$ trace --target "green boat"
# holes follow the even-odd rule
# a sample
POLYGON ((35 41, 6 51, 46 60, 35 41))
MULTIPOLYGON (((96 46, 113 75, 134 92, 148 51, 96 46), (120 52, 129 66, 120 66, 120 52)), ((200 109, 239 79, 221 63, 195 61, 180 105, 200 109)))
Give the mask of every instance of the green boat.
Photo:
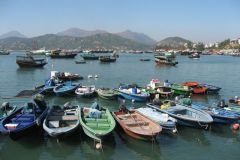
POLYGON ((174 91, 174 94, 183 95, 189 95, 192 91, 192 89, 186 86, 182 86, 178 84, 173 84, 171 85, 171 89, 175 90, 174 91))
POLYGON ((102 89, 97 89, 97 92, 99 96, 100 97, 104 99, 112 99, 110 100, 115 99, 116 99, 118 95, 118 91, 107 88, 100 88, 102 89))
POLYGON ((102 138, 107 135, 111 133, 114 129, 116 125, 116 123, 114 119, 108 109, 106 108, 100 107, 96 102, 92 104, 91 108, 87 108, 85 107, 81 109, 80 119, 80 123, 83 129, 84 133, 88 136, 92 138, 96 141, 102 143, 102 138))
POLYGON ((240 106, 227 106, 229 107, 225 107, 224 109, 236 112, 240 114, 240 106))

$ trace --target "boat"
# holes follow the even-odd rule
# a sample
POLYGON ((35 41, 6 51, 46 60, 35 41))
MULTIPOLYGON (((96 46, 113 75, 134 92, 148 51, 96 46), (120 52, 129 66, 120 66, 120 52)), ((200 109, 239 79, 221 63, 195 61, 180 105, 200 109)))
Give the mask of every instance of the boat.
POLYGON ((192 104, 191 107, 197 109, 202 110, 206 112, 212 116, 213 120, 214 123, 218 123, 231 124, 238 121, 240 119, 240 115, 238 113, 227 110, 223 108, 217 107, 208 107, 198 104, 192 104))
POLYGON ((78 74, 74 74, 69 72, 63 72, 53 71, 55 74, 55 78, 56 78, 63 81, 74 81, 83 79, 83 77, 78 74))
POLYGON ((81 85, 79 83, 75 84, 72 84, 72 81, 68 81, 66 82, 61 84, 55 87, 54 88, 53 90, 55 94, 60 95, 58 96, 70 95, 74 94, 76 89, 81 85))
POLYGON ((207 89, 207 93, 218 93, 221 89, 221 88, 213 85, 205 84, 199 84, 200 86, 208 88, 207 89))
POLYGON ((192 108, 176 103, 175 102, 166 100, 162 104, 158 105, 157 104, 149 103, 146 105, 160 112, 165 113, 174 118, 177 119, 177 123, 180 125, 197 128, 209 129, 208 128, 213 121, 212 117, 207 113, 203 111, 198 109, 192 108))
POLYGON ((90 86, 80 86, 75 90, 75 94, 78 96, 85 97, 90 97, 94 96, 96 89, 94 85, 90 86))
POLYGON ((83 129, 84 133, 88 136, 92 138, 96 141, 102 143, 102 139, 105 135, 106 136, 111 133, 114 129, 116 125, 116 123, 113 117, 110 112, 107 108, 101 107, 96 103, 96 102, 92 104, 90 108, 85 107, 81 109, 80 118, 80 123, 83 129))
POLYGON ((82 55, 81 55, 84 60, 99 60, 99 56, 96 55, 92 53, 87 53, 82 55))
POLYGON ((80 107, 75 105, 73 106, 72 107, 68 101, 63 107, 55 105, 50 109, 50 111, 47 116, 43 123, 43 128, 47 133, 49 136, 59 138, 59 137, 63 137, 71 134, 79 128, 80 123, 79 119, 80 111, 80 107))
POLYGON ((200 58, 200 54, 196 52, 192 54, 187 57, 194 59, 199 59, 200 58))
POLYGON ((199 85, 199 83, 198 82, 190 81, 189 82, 185 82, 181 84, 184 86, 191 87, 192 88, 192 92, 195 94, 203 94, 207 93, 207 89, 209 88, 199 85))
POLYGON ((44 46, 43 48, 41 48, 37 50, 28 51, 31 53, 29 54, 36 55, 47 55, 45 54, 50 52, 46 50, 44 46))
POLYGON ((57 86, 58 82, 57 84, 54 79, 50 78, 51 79, 46 80, 44 85, 43 86, 40 91, 40 94, 45 94, 43 95, 47 94, 51 94, 54 93, 53 89, 57 86))
POLYGON ((229 103, 237 105, 240 105, 240 100, 238 96, 233 97, 235 98, 230 98, 229 101, 229 103))
POLYGON ((113 115, 115 119, 126 134, 136 139, 143 140, 148 140, 153 141, 156 137, 162 130, 162 128, 159 124, 155 122, 143 115, 139 112, 135 110, 129 111, 121 111, 123 110, 119 111, 112 112, 112 116, 113 115))
POLYGON ((136 86, 132 86, 126 85, 128 86, 121 85, 118 90, 120 96, 121 96, 126 99, 134 101, 147 101, 149 99, 150 95, 150 94, 145 91, 144 91, 140 89, 136 86))
POLYGON ((151 59, 146 59, 148 58, 144 59, 143 58, 139 60, 142 61, 151 61, 151 59))
POLYGON ((178 84, 173 83, 175 84, 171 84, 170 88, 173 90, 174 90, 174 94, 181 95, 189 95, 192 91, 193 90, 189 87, 187 86, 183 86, 178 84))
POLYGON ((16 106, 12 106, 8 103, 10 102, 3 102, 1 107, 0 108, 0 121, 11 114, 12 113, 18 108, 16 106))
POLYGON ((84 60, 79 60, 74 62, 77 64, 85 64, 87 62, 84 60))
POLYGON ((36 95, 33 100, 32 102, 28 102, 25 106, 21 107, 1 121, 0 126, 0 132, 4 134, 8 134, 11 139, 16 140, 28 133, 31 134, 35 129, 39 129, 41 126, 43 121, 46 116, 48 111, 48 107, 46 103, 41 95, 36 95))
POLYGON ((54 50, 50 52, 52 53, 48 55, 52 58, 76 58, 74 57, 78 54, 77 53, 64 51, 60 50, 54 50))
POLYGON ((98 94, 98 96, 104 99, 116 99, 118 95, 118 92, 115 90, 108 88, 101 88, 96 90, 98 94))
POLYGON ((10 53, 10 51, 4 50, 0 50, 0 55, 9 55, 10 53))
POLYGON ((99 59, 99 61, 104 63, 109 62, 115 62, 117 58, 112 56, 100 56, 99 59))
POLYGON ((239 105, 233 106, 231 105, 230 107, 229 105, 223 108, 226 110, 227 110, 235 112, 239 114, 240 116, 240 106, 239 105))
POLYGON ((167 114, 160 112, 155 109, 148 107, 142 107, 135 109, 135 110, 139 112, 145 116, 156 122, 161 126, 163 130, 168 131, 174 132, 175 133, 177 131, 176 126, 177 121, 176 119, 172 117, 167 114))
POLYGON ((16 62, 19 66, 20 67, 42 67, 46 65, 47 63, 46 59, 44 58, 33 58, 32 56, 28 55, 26 56, 17 56, 16 58, 16 62))
POLYGON ((174 57, 171 53, 167 52, 161 52, 154 56, 155 58, 155 62, 158 64, 162 64, 174 66, 179 63, 176 61, 175 61, 174 57))

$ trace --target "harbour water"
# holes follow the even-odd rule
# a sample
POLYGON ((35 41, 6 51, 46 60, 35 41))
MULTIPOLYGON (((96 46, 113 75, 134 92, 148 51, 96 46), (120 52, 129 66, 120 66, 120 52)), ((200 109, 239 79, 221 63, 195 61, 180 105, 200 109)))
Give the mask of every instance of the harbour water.
MULTIPOLYGON (((202 104, 209 105, 222 99, 227 99, 239 94, 240 88, 239 82, 240 76, 240 59, 235 57, 225 56, 203 56, 198 60, 193 60, 183 56, 177 56, 179 63, 176 67, 162 66, 155 65, 153 55, 151 54, 120 54, 120 58, 115 63, 103 64, 96 61, 89 61, 85 64, 75 64, 74 61, 80 58, 79 54, 75 59, 48 59, 48 63, 43 69, 25 69, 19 68, 15 62, 17 53, 13 53, 9 55, 0 57, 0 102, 8 101, 15 104, 23 104, 30 99, 5 99, 15 95, 20 91, 26 89, 32 89, 33 87, 42 83, 50 76, 50 71, 54 70, 61 71, 66 71, 74 73, 78 73, 84 76, 84 80, 79 81, 84 85, 94 85, 97 87, 106 87, 115 88, 121 83, 146 85, 154 78, 179 83, 186 81, 197 81, 223 87, 218 95, 209 95, 193 96, 193 101, 202 104), (87 79, 88 74, 98 75, 99 79, 87 79), (150 58, 151 62, 143 62, 138 60, 142 58, 150 58)), ((240 155, 239 151, 240 145, 240 131, 233 132, 229 126, 221 125, 215 125, 209 130, 202 130, 184 127, 178 127, 178 134, 173 134, 161 133, 155 142, 146 142, 133 139, 129 137, 120 131, 115 131, 103 142, 103 150, 95 150, 93 140, 87 137, 82 132, 60 141, 48 137, 43 133, 34 133, 17 141, 13 141, 6 136, 0 134, 0 160, 24 159, 68 159, 72 160, 79 159, 142 159, 146 160, 150 159, 173 160, 205 160, 214 159, 223 160, 227 159, 232 160, 239 159, 240 155)), ((69 101, 73 104, 78 104, 83 107, 89 105, 94 101, 98 101, 101 105, 106 106, 111 110, 117 110, 119 105, 118 101, 111 101, 103 100, 98 98, 90 99, 71 97, 53 97, 47 97, 48 104, 62 104, 69 101)), ((128 107, 141 106, 145 103, 134 103, 128 102, 128 107)))

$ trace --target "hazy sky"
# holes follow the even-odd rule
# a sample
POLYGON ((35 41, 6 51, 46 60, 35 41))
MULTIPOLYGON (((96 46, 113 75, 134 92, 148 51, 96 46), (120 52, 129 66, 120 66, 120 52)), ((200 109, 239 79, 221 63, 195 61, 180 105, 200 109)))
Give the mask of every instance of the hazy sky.
POLYGON ((195 41, 211 42, 223 40, 227 38, 236 38, 240 37, 240 0, 0 0, 0 35, 12 30, 16 30, 30 37, 48 33, 56 33, 72 27, 75 27, 87 30, 92 30, 99 29, 111 32, 120 32, 128 29, 137 32, 142 32, 157 40, 160 40, 169 36, 178 36, 195 41))

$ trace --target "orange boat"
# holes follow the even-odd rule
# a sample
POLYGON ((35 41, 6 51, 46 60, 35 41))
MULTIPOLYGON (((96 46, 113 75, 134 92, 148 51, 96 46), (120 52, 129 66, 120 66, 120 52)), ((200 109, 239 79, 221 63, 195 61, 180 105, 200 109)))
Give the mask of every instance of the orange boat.
POLYGON ((112 112, 113 115, 116 120, 122 128, 123 129, 125 133, 134 138, 144 140, 151 140, 155 139, 157 135, 161 132, 162 128, 160 125, 146 117, 137 111, 127 111, 129 112, 115 111, 117 112, 112 112))
POLYGON ((207 87, 197 86, 195 88, 194 86, 192 92, 195 94, 205 94, 206 93, 208 88, 207 87))
POLYGON ((188 82, 186 82, 182 83, 182 86, 194 87, 199 85, 199 83, 198 82, 190 81, 188 82))

